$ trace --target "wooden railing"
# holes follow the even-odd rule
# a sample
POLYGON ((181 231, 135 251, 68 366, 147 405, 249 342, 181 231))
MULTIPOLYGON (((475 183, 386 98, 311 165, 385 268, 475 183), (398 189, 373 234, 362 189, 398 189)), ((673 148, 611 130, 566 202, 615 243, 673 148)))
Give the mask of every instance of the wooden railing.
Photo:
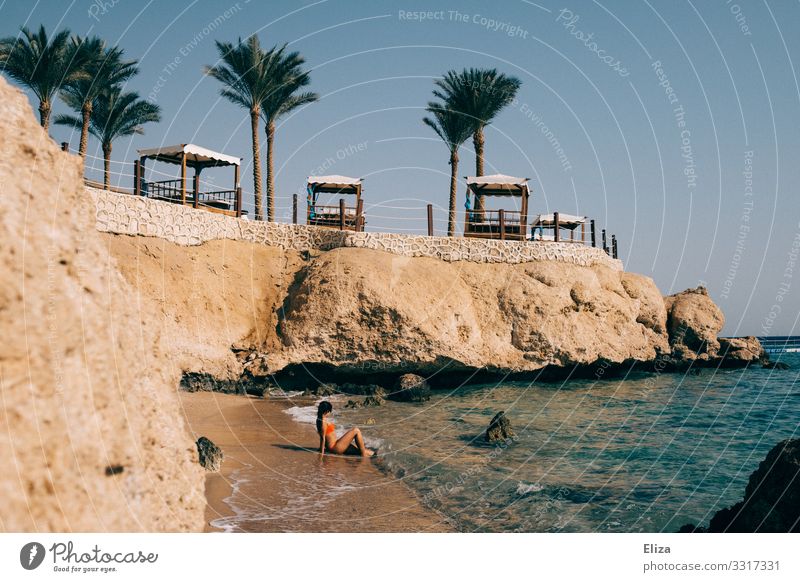
POLYGON ((525 234, 524 217, 520 211, 502 210, 487 210, 467 210, 464 235, 468 237, 487 238, 494 239, 525 240, 525 234))
POLYGON ((182 181, 178 179, 174 180, 168 180, 152 182, 142 182, 142 194, 150 198, 165 200, 173 202, 182 202, 182 181))
POLYGON ((344 200, 340 200, 340 205, 322 205, 318 204, 310 205, 307 210, 307 224, 311 225, 359 232, 363 231, 365 222, 362 211, 362 206, 360 200, 357 206, 345 206, 344 200))
MULTIPOLYGON (((226 214, 238 216, 238 212, 241 205, 240 190, 223 190, 195 193, 194 189, 187 189, 184 204, 226 214)), ((180 179, 151 182, 142 182, 141 194, 150 198, 176 203, 184 203, 183 192, 183 184, 180 179)))

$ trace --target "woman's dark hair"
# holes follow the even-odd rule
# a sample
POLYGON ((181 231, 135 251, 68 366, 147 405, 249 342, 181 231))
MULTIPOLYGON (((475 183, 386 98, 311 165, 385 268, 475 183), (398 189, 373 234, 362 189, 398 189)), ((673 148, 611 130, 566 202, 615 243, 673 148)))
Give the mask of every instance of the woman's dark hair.
POLYGON ((323 415, 332 411, 333 409, 332 404, 328 401, 321 401, 318 407, 316 422, 316 427, 318 432, 322 432, 322 419, 323 415))

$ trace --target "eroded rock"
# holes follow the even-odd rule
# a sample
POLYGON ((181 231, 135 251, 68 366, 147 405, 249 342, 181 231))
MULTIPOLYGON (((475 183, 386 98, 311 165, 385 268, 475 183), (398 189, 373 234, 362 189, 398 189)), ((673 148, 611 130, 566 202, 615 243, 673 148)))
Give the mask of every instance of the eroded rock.
POLYGON ((747 533, 800 533, 800 439, 787 439, 774 446, 750 477, 742 501, 719 511, 711 518, 708 529, 689 524, 682 526, 680 532, 747 533))
POLYGON ((664 298, 667 314, 667 329, 669 336, 669 343, 674 357, 685 360, 697 358, 706 359, 717 356, 720 346, 718 339, 718 335, 725 323, 724 315, 719 308, 710 298, 705 287, 700 286, 664 298))
POLYGON ((200 437, 196 442, 200 464, 208 471, 214 472, 219 471, 224 457, 223 451, 209 439, 205 437, 200 437))
POLYGON ((392 400, 404 402, 423 402, 430 399, 430 389, 426 379, 415 374, 404 374, 398 378, 391 393, 387 396, 392 400))
POLYGON ((485 434, 485 438, 486 442, 491 443, 504 442, 510 439, 513 439, 515 435, 510 422, 503 412, 505 411, 500 411, 491 420, 485 434))

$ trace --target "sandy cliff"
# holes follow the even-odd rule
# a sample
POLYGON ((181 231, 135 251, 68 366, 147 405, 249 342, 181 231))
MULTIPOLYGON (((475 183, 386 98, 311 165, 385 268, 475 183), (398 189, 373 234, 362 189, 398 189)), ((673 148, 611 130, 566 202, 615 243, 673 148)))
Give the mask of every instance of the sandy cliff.
POLYGON ((279 333, 284 349, 263 355, 266 370, 278 370, 290 363, 313 362, 339 366, 356 371, 370 367, 387 372, 415 371, 434 372, 446 363, 452 368, 483 368, 504 372, 534 370, 549 365, 589 364, 601 359, 616 362, 652 359, 668 348, 665 307, 660 294, 651 279, 602 267, 585 267, 548 261, 515 265, 460 262, 449 263, 427 258, 409 258, 363 249, 336 249, 317 258, 301 271, 280 315, 279 333))
POLYGON ((0 482, 0 531, 192 531, 203 529, 203 473, 196 461, 197 451, 182 422, 176 392, 180 370, 159 347, 159 339, 149 322, 159 317, 145 305, 138 305, 135 293, 110 261, 94 225, 94 210, 83 191, 79 158, 62 153, 39 126, 24 95, 0 77, 0 258, 0 394, 0 457, 5 462, 0 482))
POLYGON ((597 265, 589 267, 550 261, 515 264, 492 264, 405 257, 378 250, 347 248, 305 254, 241 241, 215 240, 196 246, 183 246, 152 237, 103 234, 107 250, 143 303, 158 312, 162 351, 170 353, 184 371, 201 376, 189 383, 234 391, 238 378, 263 378, 269 382, 306 384, 345 376, 353 380, 412 371, 442 378, 451 373, 476 371, 510 374, 580 367, 584 373, 599 365, 622 365, 658 362, 661 370, 689 365, 738 365, 764 357, 758 341, 720 341, 717 337, 724 324, 724 316, 702 287, 664 298, 650 278, 597 265))
MULTIPOLYGON (((181 246, 154 238, 102 234, 107 250, 142 301, 161 315, 152 323, 160 328, 162 351, 170 353, 183 370, 231 383, 243 376, 286 382, 294 375, 300 383, 312 381, 307 372, 323 380, 326 372, 357 378, 414 371, 429 375, 480 369, 501 374, 532 372, 548 367, 566 368, 662 360, 672 365, 694 362, 712 366, 723 355, 717 336, 725 320, 702 287, 663 299, 652 279, 599 266, 587 267, 546 261, 516 265, 445 262, 430 258, 408 258, 376 250, 344 248, 303 257, 300 253, 238 241, 213 241, 197 246, 181 246)), ((734 355, 744 360, 761 358, 760 347, 743 344, 734 355)))

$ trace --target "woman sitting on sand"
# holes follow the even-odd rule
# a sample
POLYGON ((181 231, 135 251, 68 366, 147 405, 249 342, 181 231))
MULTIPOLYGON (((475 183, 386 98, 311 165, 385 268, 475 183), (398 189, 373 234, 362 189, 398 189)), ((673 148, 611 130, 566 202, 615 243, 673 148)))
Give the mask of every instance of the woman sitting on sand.
POLYGON ((359 428, 353 428, 337 439, 335 433, 335 425, 325 418, 332 412, 333 408, 331 403, 327 401, 322 401, 318 407, 316 426, 320 439, 320 454, 324 454, 326 450, 331 453, 338 454, 359 454, 364 457, 369 457, 374 455, 374 451, 366 448, 363 437, 359 428))

